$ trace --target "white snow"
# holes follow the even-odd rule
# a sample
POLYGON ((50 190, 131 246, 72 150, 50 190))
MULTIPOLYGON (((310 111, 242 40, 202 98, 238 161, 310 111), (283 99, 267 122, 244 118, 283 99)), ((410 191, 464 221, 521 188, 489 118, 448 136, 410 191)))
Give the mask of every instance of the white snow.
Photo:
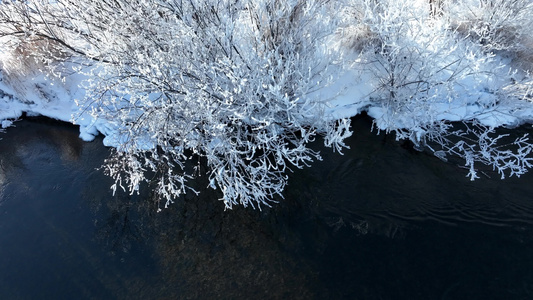
MULTIPOLYGON (((40 115, 80 125, 80 138, 86 141, 92 141, 96 135, 101 134, 106 135, 104 142, 106 146, 117 146, 122 139, 118 132, 119 126, 110 120, 96 119, 87 112, 81 112, 76 102, 83 99, 85 92, 80 86, 86 76, 74 73, 63 80, 38 74, 23 76, 6 74, 0 68, 0 120, 2 128, 8 127, 24 113, 31 116, 36 116, 40 115)), ((492 127, 507 126, 516 126, 533 120, 533 105, 525 101, 520 102, 512 101, 505 103, 499 103, 497 107, 484 107, 484 104, 494 102, 495 95, 489 92, 497 85, 502 85, 502 82, 495 82, 495 78, 506 75, 507 71, 502 70, 500 74, 496 73, 489 76, 477 84, 475 91, 465 89, 464 93, 454 99, 443 99, 433 102, 430 107, 433 118, 441 120, 456 121, 477 119, 481 124, 492 127)), ((409 121, 399 116, 394 120, 383 119, 386 109, 378 103, 371 101, 376 85, 371 76, 352 69, 345 72, 331 85, 316 92, 315 96, 328 102, 327 115, 334 119, 350 118, 364 111, 376 121, 376 127, 386 130, 393 126, 397 128, 404 126, 408 127, 409 121)), ((458 91, 472 83, 466 82, 460 82, 457 87, 458 91)))
POLYGON ((118 126, 110 120, 96 119, 87 111, 81 111, 76 102, 84 99, 85 91, 81 86, 82 81, 86 79, 85 75, 75 73, 60 80, 59 78, 37 74, 32 74, 25 76, 18 74, 5 74, 4 70, 0 69, 0 98, 0 121, 3 128, 8 127, 24 113, 29 116, 43 116, 62 121, 69 122, 80 126, 80 138, 85 141, 91 141, 99 134, 105 135, 104 142, 105 146, 117 146, 120 139, 118 135, 118 126))

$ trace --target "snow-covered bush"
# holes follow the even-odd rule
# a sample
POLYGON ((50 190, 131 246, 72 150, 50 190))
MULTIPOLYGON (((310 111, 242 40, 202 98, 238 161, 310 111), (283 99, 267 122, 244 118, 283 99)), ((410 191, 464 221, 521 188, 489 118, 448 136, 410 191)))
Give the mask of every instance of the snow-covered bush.
POLYGON ((356 50, 361 49, 353 64, 362 79, 372 88, 366 96, 369 102, 368 113, 374 118, 377 129, 395 133, 398 139, 410 139, 417 149, 427 148, 444 160, 447 154, 463 157, 469 170, 469 176, 473 179, 478 177, 474 164, 479 163, 491 166, 501 174, 519 175, 525 173, 530 166, 529 154, 533 148, 524 136, 513 142, 519 146, 513 151, 508 150, 509 143, 497 144, 503 137, 495 134, 493 128, 502 125, 515 126, 524 121, 510 116, 512 111, 532 110, 530 99, 530 79, 514 80, 516 73, 483 45, 461 33, 450 20, 449 3, 438 3, 416 0, 399 1, 389 0, 352 0, 344 22, 351 24, 352 33, 344 36, 348 41, 344 45, 357 45, 356 50), (465 129, 458 129, 448 121, 463 121, 465 129))
POLYGON ((449 0, 444 2, 445 10, 444 8, 445 15, 443 17, 448 19, 451 27, 455 29, 464 36, 468 37, 481 45, 485 51, 505 51, 518 55, 517 60, 524 66, 533 72, 533 37, 531 33, 531 28, 533 28, 533 1, 529 0, 449 0))
MULTIPOLYGON (((467 42, 452 31, 448 30, 447 23, 432 16, 429 3, 418 0, 397 1, 387 0, 356 0, 364 10, 362 15, 354 21, 372 32, 372 42, 366 43, 354 65, 368 78, 373 90, 368 96, 372 104, 371 113, 376 119, 379 129, 389 130, 408 129, 415 134, 422 127, 437 120, 436 116, 446 110, 452 115, 455 108, 461 109, 472 102, 472 97, 478 97, 475 102, 485 107, 494 106, 498 98, 480 94, 481 86, 487 81, 494 80, 489 73, 500 67, 491 55, 487 55, 477 46, 467 42)), ((417 137, 411 136, 412 141, 417 143, 417 137)), ((459 115, 454 119, 461 120, 459 115)))
POLYGON ((198 175, 198 169, 186 170, 186 162, 197 156, 206 164, 212 188, 220 188, 227 209, 236 204, 257 206, 266 205, 282 192, 287 183, 286 171, 293 167, 303 167, 321 156, 306 146, 318 134, 325 136, 326 144, 340 151, 344 146, 343 139, 349 135, 349 120, 333 120, 324 115, 326 102, 312 96, 316 90, 328 84, 339 70, 332 65, 333 58, 337 58, 326 45, 336 26, 331 9, 334 4, 327 1, 279 0, 242 1, 228 0, 137 0, 131 1, 73 0, 43 1, 4 3, 4 34, 44 38, 61 45, 73 57, 65 65, 81 64, 77 70, 88 75, 83 87, 87 90, 86 98, 79 100, 80 110, 117 127, 107 140, 117 151, 105 164, 106 172, 116 180, 115 189, 119 187, 134 192, 143 181, 153 180, 157 182, 157 193, 168 203, 190 189, 186 181, 198 175))

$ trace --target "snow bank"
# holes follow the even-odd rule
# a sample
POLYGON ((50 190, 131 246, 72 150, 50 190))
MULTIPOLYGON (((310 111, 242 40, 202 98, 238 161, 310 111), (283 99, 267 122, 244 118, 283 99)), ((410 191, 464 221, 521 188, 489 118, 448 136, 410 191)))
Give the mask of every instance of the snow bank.
POLYGON ((62 121, 69 122, 80 126, 80 138, 85 141, 92 141, 96 135, 102 134, 106 136, 103 143, 107 146, 113 146, 118 145, 118 126, 111 121, 107 120, 97 119, 91 116, 88 111, 81 111, 76 101, 85 98, 85 91, 80 84, 85 80, 86 76, 74 73, 61 79, 34 72, 28 75, 10 74, 0 68, 0 121, 2 128, 8 127, 24 113, 29 116, 43 116, 62 121))
MULTIPOLYGON (((110 120, 94 118, 88 111, 80 111, 76 101, 84 98, 85 92, 81 85, 86 76, 75 73, 62 79, 35 73, 24 76, 17 74, 9 74, 0 69, 0 123, 3 129, 8 127, 24 113, 31 116, 43 116, 80 125, 80 138, 90 142, 98 134, 106 135, 104 142, 106 146, 117 146, 123 138, 119 133, 119 125, 110 120)), ((495 103, 494 98, 498 96, 492 92, 509 83, 498 78, 509 78, 509 69, 503 69, 492 73, 476 84, 476 90, 463 88, 470 82, 459 82, 457 90, 465 89, 462 95, 453 99, 442 99, 433 102, 428 107, 434 120, 445 120, 453 122, 465 120, 478 120, 481 124, 491 127, 507 126, 512 127, 533 121, 533 104, 526 101, 504 101, 492 106, 486 106, 487 103, 495 103)), ((383 130, 391 130, 410 127, 412 115, 396 115, 394 120, 386 119, 387 108, 381 103, 372 100, 375 93, 377 84, 371 74, 355 69, 348 69, 332 84, 313 95, 328 102, 327 117, 334 119, 348 118, 364 112, 375 119, 376 127, 383 130)))

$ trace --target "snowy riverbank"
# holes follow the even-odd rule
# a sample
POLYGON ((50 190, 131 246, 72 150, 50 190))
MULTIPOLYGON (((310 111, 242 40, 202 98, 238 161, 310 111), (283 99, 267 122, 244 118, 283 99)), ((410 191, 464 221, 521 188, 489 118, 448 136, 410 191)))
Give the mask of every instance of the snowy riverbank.
MULTIPOLYGON (((100 133, 106 136, 104 143, 108 146, 113 146, 118 139, 117 132, 118 124, 110 120, 93 118, 87 111, 81 111, 77 103, 86 95, 81 83, 88 77, 78 74, 67 75, 63 80, 34 72, 27 74, 4 74, 7 72, 0 69, 0 121, 3 128, 9 127, 13 121, 25 114, 31 116, 43 116, 80 125, 80 138, 88 142, 100 133)), ((523 74, 508 75, 512 70, 504 64, 505 59, 497 58, 490 64, 483 66, 486 70, 484 78, 472 77, 456 83, 457 97, 450 99, 444 97, 433 102, 423 111, 424 115, 419 115, 418 122, 433 122, 440 120, 454 122, 474 119, 484 126, 495 127, 505 126, 512 127, 531 122, 533 118, 533 103, 526 101, 499 101, 497 91, 503 89, 513 81, 527 80, 523 74), (432 120, 423 120, 428 116, 432 120)), ((329 99, 327 115, 335 119, 350 118, 364 111, 374 119, 379 130, 393 130, 397 128, 413 128, 413 114, 397 114, 393 120, 387 114, 387 108, 382 103, 373 101, 379 83, 366 71, 354 68, 345 71, 338 81, 317 92, 322 99, 329 99)))
POLYGON ((346 147, 344 140, 352 134, 349 117, 365 112, 374 119, 374 128, 413 142, 416 149, 427 149, 443 160, 453 156, 463 158, 470 178, 477 178, 478 163, 489 166, 502 177, 524 174, 533 164, 533 144, 527 136, 516 136, 510 141, 494 131, 494 127, 511 127, 533 122, 533 36, 533 1, 480 0, 432 1, 419 0, 273 1, 195 1, 166 6, 155 0, 137 2, 43 1, 3 3, 0 12, 0 62, 2 66, 0 119, 4 128, 22 114, 43 115, 80 125, 80 138, 90 140, 102 132, 105 145, 119 149, 106 163, 106 172, 117 181, 113 188, 121 187, 134 193, 150 172, 157 173, 157 193, 168 204, 191 188, 186 181, 198 175, 196 170, 185 170, 192 153, 206 159, 210 186, 221 190, 227 208, 237 205, 268 205, 287 185, 286 170, 301 168, 320 158, 320 154, 307 146, 318 135, 323 136, 325 145, 340 153, 346 147), (450 125, 462 121, 461 128, 450 125))

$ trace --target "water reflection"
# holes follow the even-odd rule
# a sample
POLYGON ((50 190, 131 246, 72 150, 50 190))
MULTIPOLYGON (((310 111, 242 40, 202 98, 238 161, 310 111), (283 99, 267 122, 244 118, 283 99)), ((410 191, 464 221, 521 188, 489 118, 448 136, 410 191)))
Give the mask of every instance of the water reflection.
MULTIPOLYGON (((428 153, 419 153, 397 143, 392 136, 376 136, 367 130, 370 120, 362 117, 354 120, 354 128, 361 128, 348 143, 352 150, 345 153, 341 159, 326 151, 321 151, 325 156, 324 161, 317 163, 315 168, 296 172, 288 192, 292 198, 298 197, 315 209, 314 214, 335 220, 337 217, 341 223, 355 227, 362 222, 368 225, 368 232, 387 235, 394 234, 408 223, 433 220, 448 225, 458 226, 464 223, 475 223, 516 228, 533 225, 533 202, 530 197, 532 189, 533 174, 529 173, 521 178, 509 178, 502 181, 496 173, 494 178, 482 178, 472 182, 465 177, 466 172, 459 163, 444 163, 428 153)), ((521 131, 532 130, 524 127, 521 131)))
MULTIPOLYGON (((145 252, 156 260, 156 274, 157 282, 145 281, 136 282, 137 287, 142 287, 129 296, 143 298, 220 298, 247 299, 260 295, 268 295, 274 298, 310 299, 313 295, 312 288, 317 282, 316 274, 307 266, 306 262, 292 254, 295 247, 282 232, 283 226, 275 227, 269 213, 242 209, 238 209, 224 213, 222 203, 215 200, 220 197, 215 191, 206 190, 198 196, 189 194, 178 201, 168 209, 158 214, 155 201, 147 201, 151 195, 134 196, 122 198, 113 198, 103 203, 96 197, 91 197, 91 205, 102 218, 95 220, 97 241, 117 257, 143 246, 145 252)), ((207 186, 207 181, 199 184, 207 186)))
MULTIPOLYGON (((341 157, 324 149, 324 160, 307 169, 294 171, 283 201, 271 209, 260 211, 239 208, 225 212, 216 191, 206 189, 199 195, 185 195, 169 208, 158 214, 149 187, 141 195, 111 194, 109 179, 96 170, 108 153, 99 140, 84 144, 77 138, 77 128, 41 122, 20 122, 6 133, 0 143, 0 178, 3 182, 0 205, 0 299, 64 298, 169 299, 251 298, 328 299, 354 298, 373 299, 408 299, 413 297, 450 299, 469 295, 474 298, 493 297, 527 297, 533 293, 533 245, 533 225, 532 176, 502 181, 486 177, 471 183, 457 164, 446 164, 425 153, 414 152, 398 143, 392 137, 370 133, 370 120, 363 117, 354 119, 355 135, 348 141, 351 148, 341 157)), ((197 188, 202 189, 208 184, 198 179, 197 188)))

